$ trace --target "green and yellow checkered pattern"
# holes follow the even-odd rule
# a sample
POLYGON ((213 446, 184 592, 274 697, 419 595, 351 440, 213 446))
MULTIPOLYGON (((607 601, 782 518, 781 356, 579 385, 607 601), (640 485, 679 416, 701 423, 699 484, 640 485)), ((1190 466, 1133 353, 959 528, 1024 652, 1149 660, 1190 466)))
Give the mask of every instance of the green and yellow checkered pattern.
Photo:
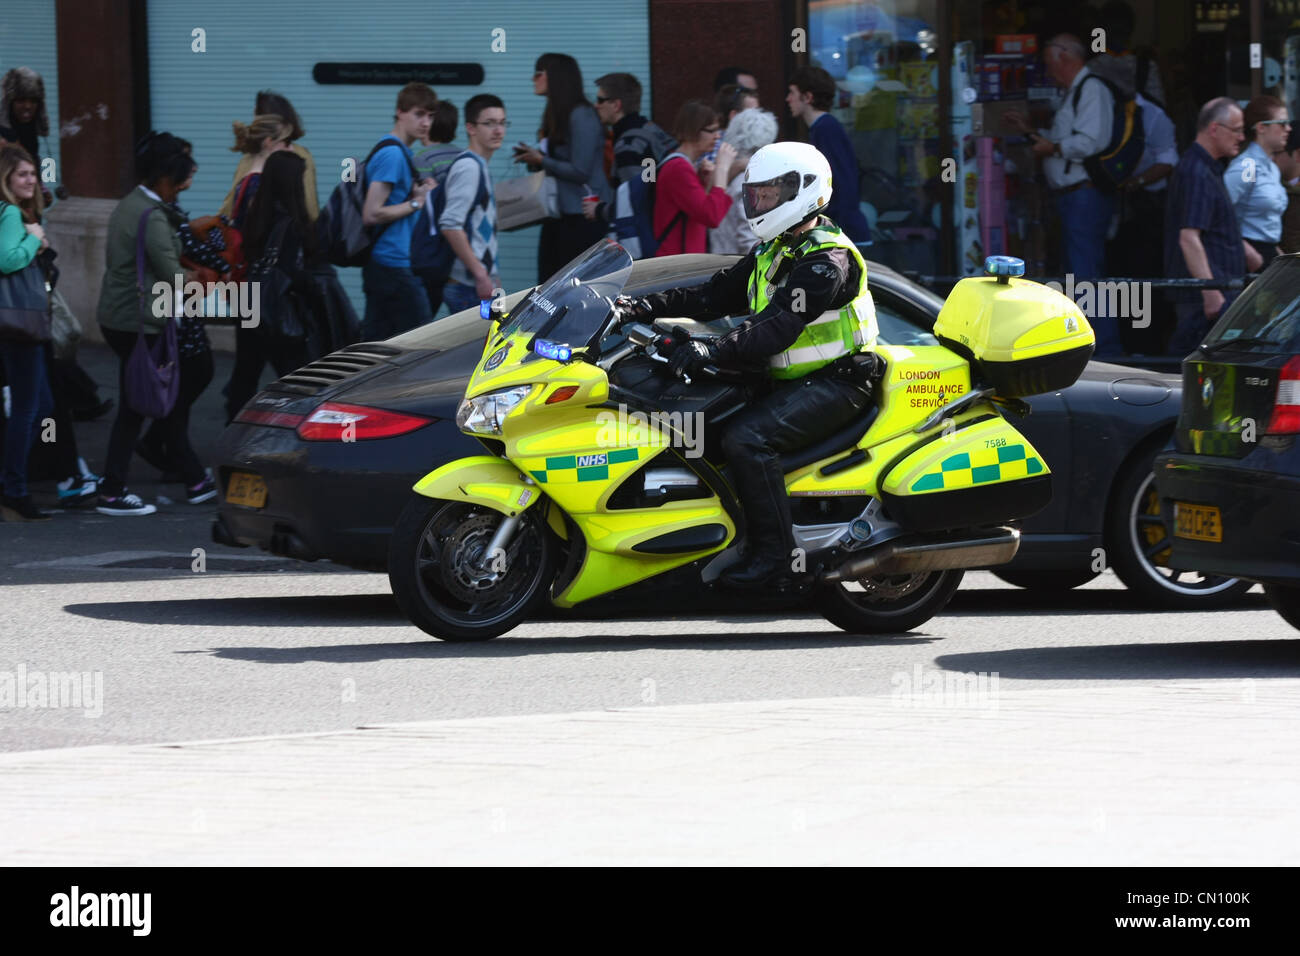
POLYGON ((603 453, 547 457, 542 469, 529 469, 529 473, 541 484, 566 484, 609 479, 608 465, 637 461, 639 453, 637 447, 603 453))
POLYGON ((1028 455, 1024 444, 1014 444, 953 455, 941 462, 939 471, 924 474, 913 483, 910 490, 916 492, 969 488, 980 484, 1035 475, 1044 471, 1043 463, 1037 457, 1028 455))

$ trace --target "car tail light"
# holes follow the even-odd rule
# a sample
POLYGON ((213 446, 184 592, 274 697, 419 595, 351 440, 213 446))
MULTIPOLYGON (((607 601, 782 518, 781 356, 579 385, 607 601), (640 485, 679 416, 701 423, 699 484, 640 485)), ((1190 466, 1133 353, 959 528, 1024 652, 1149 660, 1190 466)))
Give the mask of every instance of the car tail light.
POLYGON ((306 416, 299 414, 261 410, 245 407, 236 416, 234 421, 238 423, 253 424, 272 427, 297 428, 303 421, 306 416))
POLYGON ((1268 430, 1272 434, 1294 434, 1300 432, 1300 355, 1291 357, 1280 371, 1277 387, 1275 403, 1268 430))
POLYGON ((406 414, 370 407, 330 402, 326 402, 320 406, 297 427, 297 434, 306 441, 358 441, 392 437, 408 433, 432 423, 435 418, 406 414))

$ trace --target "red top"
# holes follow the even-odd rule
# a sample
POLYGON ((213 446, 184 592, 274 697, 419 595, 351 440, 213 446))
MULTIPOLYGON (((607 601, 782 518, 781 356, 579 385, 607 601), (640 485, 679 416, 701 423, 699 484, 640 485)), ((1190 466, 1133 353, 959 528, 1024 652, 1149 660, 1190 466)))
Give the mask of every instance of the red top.
POLYGON ((718 227, 733 202, 725 190, 716 186, 706 191, 690 161, 676 156, 661 167, 657 176, 655 206, 652 222, 655 235, 660 236, 679 211, 685 211, 685 228, 679 220, 657 248, 656 256, 707 252, 707 229, 718 227), (683 231, 686 240, 683 249, 683 231))

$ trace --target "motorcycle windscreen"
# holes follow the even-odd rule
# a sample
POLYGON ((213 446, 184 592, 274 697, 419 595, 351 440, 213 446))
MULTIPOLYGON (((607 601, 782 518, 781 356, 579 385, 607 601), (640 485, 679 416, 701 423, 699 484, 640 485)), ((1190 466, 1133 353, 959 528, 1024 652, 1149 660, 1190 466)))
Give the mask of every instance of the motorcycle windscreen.
POLYGON ((624 248, 612 240, 602 239, 559 271, 556 276, 527 296, 517 309, 512 311, 499 333, 502 339, 521 333, 576 348, 590 345, 608 318, 614 298, 621 294, 631 274, 633 260, 624 248))

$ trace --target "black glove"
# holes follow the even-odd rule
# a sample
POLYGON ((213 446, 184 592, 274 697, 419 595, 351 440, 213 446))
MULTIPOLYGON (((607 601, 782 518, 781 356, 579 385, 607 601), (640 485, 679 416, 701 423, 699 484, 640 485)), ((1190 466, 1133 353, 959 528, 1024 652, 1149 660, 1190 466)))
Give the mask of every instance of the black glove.
POLYGON ((643 297, 633 297, 621 295, 614 300, 614 305, 624 319, 630 321, 647 321, 653 319, 654 311, 648 300, 643 297))
POLYGON ((693 340, 674 349, 670 358, 670 368, 673 374, 679 377, 691 376, 703 366, 714 363, 715 354, 713 346, 705 341, 693 340))

